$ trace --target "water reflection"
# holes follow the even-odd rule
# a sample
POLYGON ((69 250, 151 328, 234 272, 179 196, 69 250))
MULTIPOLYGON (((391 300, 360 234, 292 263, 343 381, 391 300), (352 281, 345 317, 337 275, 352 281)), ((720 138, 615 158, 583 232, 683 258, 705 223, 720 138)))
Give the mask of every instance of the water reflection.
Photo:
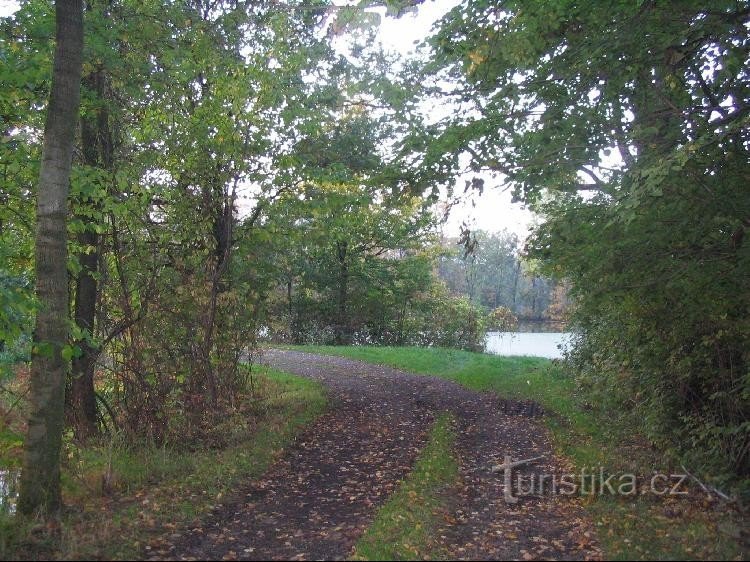
POLYGON ((570 341, 572 334, 568 332, 487 332, 485 351, 488 353, 507 356, 535 356, 553 359, 562 357, 564 349, 570 341))
POLYGON ((17 493, 19 472, 15 470, 0 469, 0 514, 14 514, 16 507, 17 493))

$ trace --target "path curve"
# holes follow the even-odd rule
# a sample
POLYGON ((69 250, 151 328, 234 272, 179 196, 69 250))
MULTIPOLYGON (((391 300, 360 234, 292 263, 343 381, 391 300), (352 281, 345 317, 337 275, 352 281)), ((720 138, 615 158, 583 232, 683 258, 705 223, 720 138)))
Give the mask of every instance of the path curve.
POLYGON ((528 497, 511 506, 503 500, 503 479, 490 473, 489 466, 509 454, 515 459, 546 455, 531 471, 559 474, 562 469, 552 454, 546 433, 538 420, 516 414, 513 408, 503 407, 495 394, 471 391, 452 382, 342 358, 271 349, 261 360, 274 368, 320 381, 327 387, 332 408, 305 431, 260 480, 250 484, 236 500, 211 515, 202 526, 203 533, 187 533, 173 544, 169 559, 341 560, 349 557, 358 538, 370 524, 376 512, 409 471, 423 445, 435 415, 449 410, 457 419, 457 451, 460 458, 460 480, 452 494, 451 510, 438 534, 441 545, 453 559, 598 559, 601 555, 589 520, 574 499, 557 496, 528 497))

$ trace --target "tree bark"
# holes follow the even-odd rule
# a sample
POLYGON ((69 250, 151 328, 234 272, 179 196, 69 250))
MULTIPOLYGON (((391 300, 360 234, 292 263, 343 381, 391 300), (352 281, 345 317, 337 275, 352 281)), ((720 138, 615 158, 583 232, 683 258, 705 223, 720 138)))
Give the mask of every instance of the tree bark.
POLYGON ((518 290, 518 286, 520 274, 521 264, 520 260, 517 260, 514 269, 513 287, 512 304, 512 311, 514 314, 518 314, 517 297, 518 290))
POLYGON ((337 326, 335 336, 335 343, 338 345, 346 345, 350 344, 351 336, 349 327, 347 305, 348 307, 348 283, 349 279, 348 258, 348 245, 346 241, 343 242, 337 242, 336 246, 339 265, 337 326))
MULTIPOLYGON (((215 263, 209 263, 210 287, 210 297, 208 311, 205 319, 203 344, 200 349, 201 354, 200 361, 211 404, 216 406, 219 395, 219 377, 212 363, 212 353, 215 347, 215 338, 217 331, 217 317, 220 295, 228 290, 228 281, 225 277, 229 269, 232 245, 234 213, 235 191, 227 194, 222 186, 212 190, 208 189, 204 195, 213 211, 213 223, 212 227, 215 245, 214 251, 215 263), (211 204, 212 194, 218 202, 211 204)), ((216 185, 220 185, 218 173, 215 179, 216 185)))
MULTIPOLYGON (((83 441, 97 434, 97 410, 94 383, 95 366, 98 349, 86 339, 76 342, 81 349, 81 355, 73 359, 71 374, 70 419, 77 438, 83 441)), ((98 284, 94 275, 98 270, 99 257, 98 244, 98 234, 88 231, 80 234, 79 243, 95 248, 91 252, 83 254, 79 257, 82 268, 76 281, 74 319, 77 326, 93 336, 98 288, 98 284)))
POLYGON ((36 261, 36 294, 40 304, 34 336, 35 351, 32 360, 30 388, 31 408, 24 448, 24 458, 18 506, 19 513, 29 515, 38 512, 49 514, 59 511, 61 506, 60 483, 60 452, 63 432, 66 362, 61 354, 68 338, 67 234, 66 225, 68 190, 79 103, 83 44, 83 16, 81 0, 59 0, 56 4, 56 32, 57 42, 54 59, 52 86, 46 121, 37 206, 36 261))
MULTIPOLYGON (((81 355, 73 359, 72 366, 69 405, 69 420, 78 439, 84 440, 97 434, 97 406, 94 383, 94 376, 96 359, 99 353, 99 347, 91 344, 90 337, 76 342, 81 350, 81 355)), ((96 230, 96 220, 84 214, 80 218, 87 228, 79 235, 79 243, 85 250, 78 257, 81 266, 81 270, 76 280, 74 319, 77 326, 93 337, 96 310, 99 288, 96 275, 99 268, 99 236, 96 230)), ((94 116, 86 116, 81 119, 81 141, 83 161, 87 166, 102 168, 108 170, 112 170, 112 141, 109 125, 109 115, 104 103, 105 89, 105 76, 101 69, 88 75, 85 79, 86 85, 97 94, 97 100, 101 105, 94 116)), ((82 202, 82 204, 99 205, 96 201, 82 202)))

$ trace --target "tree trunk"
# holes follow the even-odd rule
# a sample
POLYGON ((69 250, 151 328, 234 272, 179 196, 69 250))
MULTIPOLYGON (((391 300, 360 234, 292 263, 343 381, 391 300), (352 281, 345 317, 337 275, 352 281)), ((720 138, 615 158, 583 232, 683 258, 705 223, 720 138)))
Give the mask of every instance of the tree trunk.
POLYGON ((519 259, 516 263, 514 270, 513 287, 512 304, 512 311, 514 314, 518 314, 517 298, 519 278, 520 276, 521 263, 519 259))
MULTIPOLYGON (((97 408, 94 383, 95 362, 100 350, 87 339, 76 342, 81 349, 81 355, 73 359, 72 365, 69 407, 69 420, 78 439, 84 440, 97 434, 97 408)), ((79 244, 87 249, 78 256, 81 266, 81 270, 76 280, 74 319, 77 326, 93 337, 96 308, 99 288, 96 276, 99 268, 99 237, 94 219, 84 213, 80 218, 87 228, 79 236, 79 244)), ((97 110, 95 119, 90 115, 81 119, 81 140, 83 160, 86 165, 111 170, 113 165, 112 156, 112 141, 109 126, 109 116, 104 102, 105 90, 104 85, 105 77, 102 69, 87 75, 85 82, 90 89, 96 92, 101 107, 97 110)), ((82 204, 98 205, 96 201, 82 202, 82 204)))
MULTIPOLYGON (((98 349, 86 339, 76 342, 81 349, 81 355, 73 359, 70 405, 70 419, 77 438, 84 440, 97 434, 97 413, 94 383, 94 372, 98 349)), ((94 321, 98 291, 98 283, 94 276, 98 269, 99 256, 98 247, 98 235, 94 232, 81 233, 79 241, 83 244, 96 248, 89 253, 82 254, 79 258, 82 268, 76 281, 74 319, 77 326, 93 336, 94 321)))
MULTIPOLYGON (((230 265, 233 229, 235 192, 225 194, 223 186, 213 189, 207 189, 203 196, 208 200, 207 205, 212 205, 213 222, 212 227, 215 246, 213 251, 215 260, 209 264, 210 288, 210 295, 208 311, 204 324, 204 337, 201 348, 201 365, 211 404, 216 406, 219 395, 219 378, 212 361, 212 354, 214 350, 217 331, 217 317, 220 295, 229 289, 228 281, 225 277, 230 265), (216 199, 221 199, 216 203, 211 203, 211 195, 216 199)), ((218 186, 218 178, 214 180, 218 186)))
POLYGON ((296 325, 295 312, 293 298, 293 277, 291 271, 287 280, 287 312, 289 320, 289 341, 294 344, 299 344, 298 330, 296 325))
POLYGON ((351 336, 349 332, 347 308, 349 272, 348 267, 348 246, 347 242, 337 242, 337 254, 339 265, 338 309, 338 314, 335 338, 336 345, 346 345, 350 343, 351 336))
POLYGON ((24 448, 24 463, 21 477, 18 507, 19 513, 28 515, 36 512, 53 513, 61 507, 60 482, 60 453, 63 430, 66 363, 62 355, 68 336, 68 302, 66 230, 67 199, 80 93, 83 40, 83 16, 81 0, 58 0, 56 4, 56 44, 50 100, 47 114, 37 203, 36 264, 36 294, 40 304, 35 327, 30 387, 31 408, 24 448))

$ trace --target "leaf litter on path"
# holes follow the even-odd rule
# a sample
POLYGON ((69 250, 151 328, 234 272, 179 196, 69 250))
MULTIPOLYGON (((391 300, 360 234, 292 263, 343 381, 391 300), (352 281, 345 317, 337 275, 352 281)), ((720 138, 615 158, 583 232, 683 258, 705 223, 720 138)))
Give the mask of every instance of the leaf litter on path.
POLYGON ((521 470, 534 474, 560 474, 564 465, 553 454, 544 428, 533 418, 519 414, 512 408, 499 408, 495 395, 473 391, 448 381, 347 359, 292 351, 267 351, 263 361, 277 369, 318 380, 327 386, 332 404, 330 411, 315 422, 261 479, 236 492, 233 498, 215 507, 212 515, 181 534, 155 540, 144 554, 148 559, 277 560, 342 560, 351 556, 354 545, 372 521, 378 509, 410 471, 437 413, 448 411, 456 417, 458 433, 456 446, 460 463, 460 480, 450 494, 449 513, 435 536, 441 551, 452 559, 601 559, 593 527, 577 500, 553 495, 523 497, 515 504, 505 503, 503 478, 490 470, 508 454, 515 460, 543 455, 545 459, 521 470))

